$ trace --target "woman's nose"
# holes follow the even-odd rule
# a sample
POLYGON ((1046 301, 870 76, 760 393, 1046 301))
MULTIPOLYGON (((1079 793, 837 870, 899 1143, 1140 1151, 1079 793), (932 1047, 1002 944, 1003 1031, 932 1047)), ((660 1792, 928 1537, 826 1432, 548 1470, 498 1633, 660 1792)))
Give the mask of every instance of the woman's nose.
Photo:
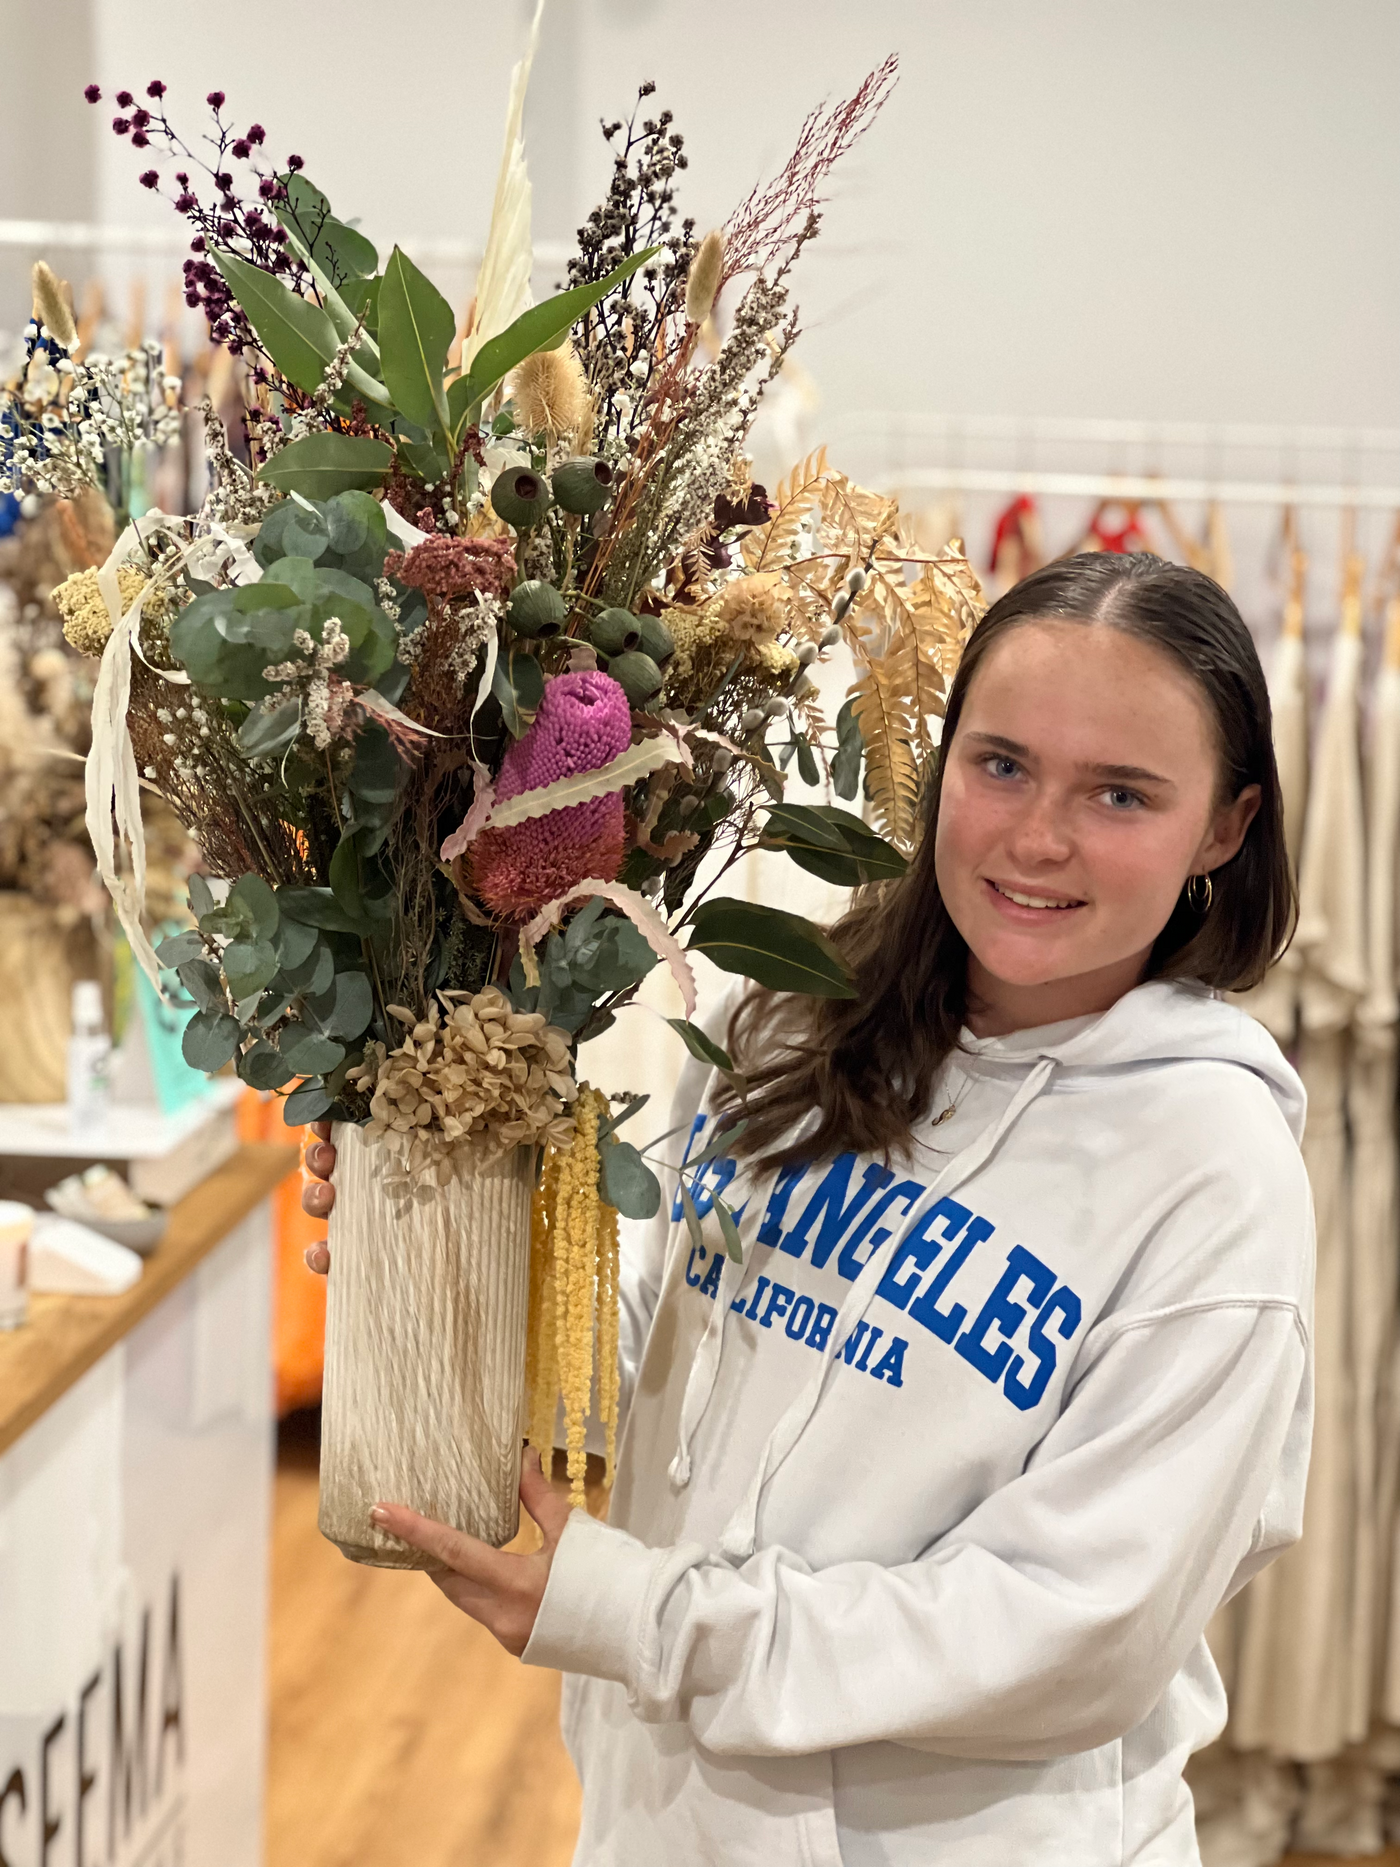
POLYGON ((1073 853, 1073 844, 1063 803, 1051 796, 1042 794, 1031 798, 1013 826, 1008 840, 1009 851, 1015 859, 1030 863, 1064 862, 1073 853))

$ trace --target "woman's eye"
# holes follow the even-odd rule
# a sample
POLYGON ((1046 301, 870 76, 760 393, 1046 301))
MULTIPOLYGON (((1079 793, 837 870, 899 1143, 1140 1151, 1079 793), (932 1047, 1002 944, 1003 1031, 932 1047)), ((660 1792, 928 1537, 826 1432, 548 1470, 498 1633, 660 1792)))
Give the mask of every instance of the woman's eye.
POLYGON ((987 768, 995 778, 1013 778, 1019 773, 1020 768, 1016 760, 1005 756, 994 755, 987 762, 987 768))
POLYGON ((1112 808, 1116 810, 1131 810, 1144 804, 1144 798, 1137 792, 1119 787, 1112 787, 1105 794, 1112 808))

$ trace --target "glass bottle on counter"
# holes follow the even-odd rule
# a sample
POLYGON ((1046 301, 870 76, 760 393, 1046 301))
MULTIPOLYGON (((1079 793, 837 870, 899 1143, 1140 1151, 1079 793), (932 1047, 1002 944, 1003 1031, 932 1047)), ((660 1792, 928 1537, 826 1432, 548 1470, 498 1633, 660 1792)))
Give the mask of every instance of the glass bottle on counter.
POLYGON ((109 1071, 111 1044, 106 1025, 101 989, 96 980, 78 980, 72 988, 72 1031, 67 1050, 67 1104, 69 1127, 75 1131, 103 1124, 109 1104, 109 1071))

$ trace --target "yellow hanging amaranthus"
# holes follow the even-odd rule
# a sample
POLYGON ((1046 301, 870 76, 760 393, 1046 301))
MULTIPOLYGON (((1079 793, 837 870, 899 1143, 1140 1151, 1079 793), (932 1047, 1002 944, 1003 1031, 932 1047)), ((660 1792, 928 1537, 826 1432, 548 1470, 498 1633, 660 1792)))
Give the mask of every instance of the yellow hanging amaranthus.
POLYGON ((598 1133, 608 1100, 601 1092, 582 1084, 574 1108, 574 1137, 567 1149, 548 1149, 532 1212, 529 1345, 526 1359, 528 1442, 540 1455, 546 1474, 551 1466, 558 1401, 563 1400, 571 1506, 584 1507, 585 1437, 597 1363, 597 1411, 606 1431, 606 1487, 612 1483, 618 1409, 618 1239, 616 1210, 600 1199, 598 1133))

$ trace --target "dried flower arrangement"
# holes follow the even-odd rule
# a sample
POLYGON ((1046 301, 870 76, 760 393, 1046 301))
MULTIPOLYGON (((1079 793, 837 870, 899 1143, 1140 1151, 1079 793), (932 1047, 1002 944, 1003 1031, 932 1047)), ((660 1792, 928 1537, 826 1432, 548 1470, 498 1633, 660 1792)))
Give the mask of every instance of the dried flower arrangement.
MULTIPOLYGON (((194 228, 186 297, 249 371, 249 470, 209 420, 211 493, 200 515, 135 523, 96 579, 106 617, 75 587, 85 643, 105 636, 90 779, 119 834, 98 852, 122 915, 134 921, 142 857, 132 800, 137 772, 170 801, 229 890, 222 900, 195 879, 196 929, 159 950, 201 1007, 185 1038, 189 1061, 286 1094, 286 1119, 368 1122, 403 1192, 422 1201, 491 1148, 543 1150, 534 1313, 552 1342, 532 1348, 534 1430, 546 1431, 562 1383, 577 1495, 595 1316, 607 1350, 617 1215, 655 1212, 660 1184, 608 1103, 576 1078, 577 1047, 610 1024, 659 960, 674 971, 688 1015, 674 1024, 695 1054, 729 1063, 688 1019, 695 992, 688 951, 779 990, 849 994, 845 964, 819 927, 714 891, 745 850, 776 847, 825 879, 856 886, 900 873, 915 836, 915 802, 951 665, 980 608, 976 580, 959 554, 923 558, 902 534, 896 504, 862 491, 815 455, 770 497, 752 482, 743 444, 760 399, 797 335, 790 270, 817 228, 823 178, 879 110, 895 77, 891 59, 842 104, 812 113, 786 168, 701 241, 674 205, 684 143, 666 110, 603 126, 614 160, 607 196, 582 229, 565 291, 532 305, 518 69, 487 251, 466 325, 400 247, 387 258, 334 212, 297 157, 272 165, 261 125, 236 134, 215 91, 210 162, 201 162, 167 120, 164 84, 119 96, 115 132, 174 159, 174 206, 194 228), (844 639, 861 674, 834 727, 822 718, 809 668, 844 639), (849 809, 784 804, 784 770, 791 761, 849 802, 864 786, 884 836, 849 809), (721 292, 738 295, 713 357, 698 342, 721 292)), ((733 1249, 733 1215, 715 1203, 733 1249)))

